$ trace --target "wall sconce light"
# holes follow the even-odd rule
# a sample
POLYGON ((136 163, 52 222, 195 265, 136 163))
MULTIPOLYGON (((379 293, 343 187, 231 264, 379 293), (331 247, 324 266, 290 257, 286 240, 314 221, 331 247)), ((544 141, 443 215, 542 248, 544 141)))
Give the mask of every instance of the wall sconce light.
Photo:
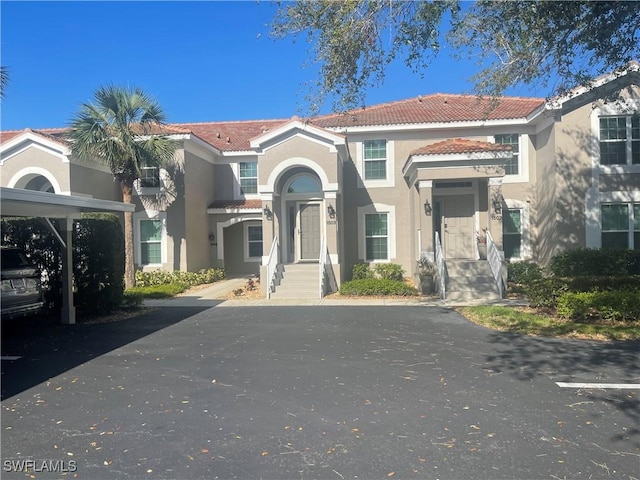
POLYGON ((336 214, 336 212, 334 208, 330 203, 327 208, 327 212, 330 218, 335 218, 336 214))
POLYGON ((424 204, 424 209, 425 215, 430 216, 432 213, 432 207, 428 200, 426 200, 424 204))
POLYGON ((272 218, 273 213, 270 209, 268 205, 265 205, 264 209, 263 210, 264 216, 269 220, 273 219, 272 218))
POLYGON ((493 208, 495 213, 497 214, 501 214, 502 212, 502 206, 503 198, 501 194, 498 194, 493 202, 493 208))
POLYGON ((212 233, 210 233, 208 237, 208 238, 211 243, 215 242, 215 235, 212 233))

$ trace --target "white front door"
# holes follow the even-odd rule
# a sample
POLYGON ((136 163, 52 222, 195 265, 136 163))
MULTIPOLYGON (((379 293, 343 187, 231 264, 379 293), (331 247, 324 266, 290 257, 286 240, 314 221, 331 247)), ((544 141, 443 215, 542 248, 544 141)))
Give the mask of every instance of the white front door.
POLYGON ((443 234, 443 246, 446 258, 455 259, 470 259, 475 258, 474 241, 474 195, 461 195, 459 196, 450 196, 444 197, 442 202, 441 231, 443 234))
POLYGON ((319 260, 321 238, 320 225, 320 203, 298 203, 298 229, 299 261, 319 260))

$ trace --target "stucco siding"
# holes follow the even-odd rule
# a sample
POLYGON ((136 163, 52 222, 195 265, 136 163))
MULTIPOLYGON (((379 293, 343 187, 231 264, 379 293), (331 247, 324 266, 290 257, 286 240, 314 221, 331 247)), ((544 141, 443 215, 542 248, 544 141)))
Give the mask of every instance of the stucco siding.
POLYGON ((26 176, 31 175, 45 174, 47 172, 54 178, 58 185, 60 190, 54 193, 59 193, 68 194, 71 190, 69 169, 70 163, 63 162, 63 159, 58 155, 39 148, 35 146, 31 146, 5 160, 0 168, 0 180, 3 187, 14 186, 15 181, 26 176))
POLYGON ((207 208, 213 201, 215 197, 214 192, 215 176, 214 165, 189 152, 185 152, 185 171, 184 175, 185 191, 185 239, 188 246, 186 268, 190 271, 197 271, 211 266, 211 256, 209 238, 210 232, 207 208))

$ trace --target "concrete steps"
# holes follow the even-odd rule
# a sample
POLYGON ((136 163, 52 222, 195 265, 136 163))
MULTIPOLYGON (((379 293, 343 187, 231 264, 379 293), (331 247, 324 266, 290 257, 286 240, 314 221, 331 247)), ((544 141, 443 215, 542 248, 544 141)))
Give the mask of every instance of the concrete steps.
POLYGON ((279 284, 271 295, 271 299, 319 299, 319 263, 299 263, 297 264, 278 265, 279 284))
POLYGON ((477 300, 494 301, 500 299, 499 291, 494 279, 489 265, 486 260, 447 260, 446 265, 448 277, 446 288, 446 300, 453 301, 472 301, 477 300))

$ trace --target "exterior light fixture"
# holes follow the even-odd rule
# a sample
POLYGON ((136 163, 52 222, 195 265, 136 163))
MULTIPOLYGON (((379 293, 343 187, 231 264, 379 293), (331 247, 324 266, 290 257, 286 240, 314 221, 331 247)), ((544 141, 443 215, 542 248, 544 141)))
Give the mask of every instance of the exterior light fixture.
POLYGON ((432 213, 432 207, 428 200, 426 200, 424 204, 424 209, 425 215, 430 216, 432 213))
POLYGON ((215 240, 215 235, 212 233, 210 233, 208 237, 209 241, 213 243, 215 240))
POLYGON ((271 220, 273 215, 273 214, 268 205, 265 205, 264 209, 263 210, 264 216, 269 220, 271 220))
POLYGON ((335 218, 336 214, 336 212, 334 208, 330 203, 327 208, 327 212, 330 218, 335 218))
POLYGON ((501 214, 502 212, 502 208, 503 198, 501 194, 498 194, 493 202, 493 208, 495 213, 497 214, 501 214))

